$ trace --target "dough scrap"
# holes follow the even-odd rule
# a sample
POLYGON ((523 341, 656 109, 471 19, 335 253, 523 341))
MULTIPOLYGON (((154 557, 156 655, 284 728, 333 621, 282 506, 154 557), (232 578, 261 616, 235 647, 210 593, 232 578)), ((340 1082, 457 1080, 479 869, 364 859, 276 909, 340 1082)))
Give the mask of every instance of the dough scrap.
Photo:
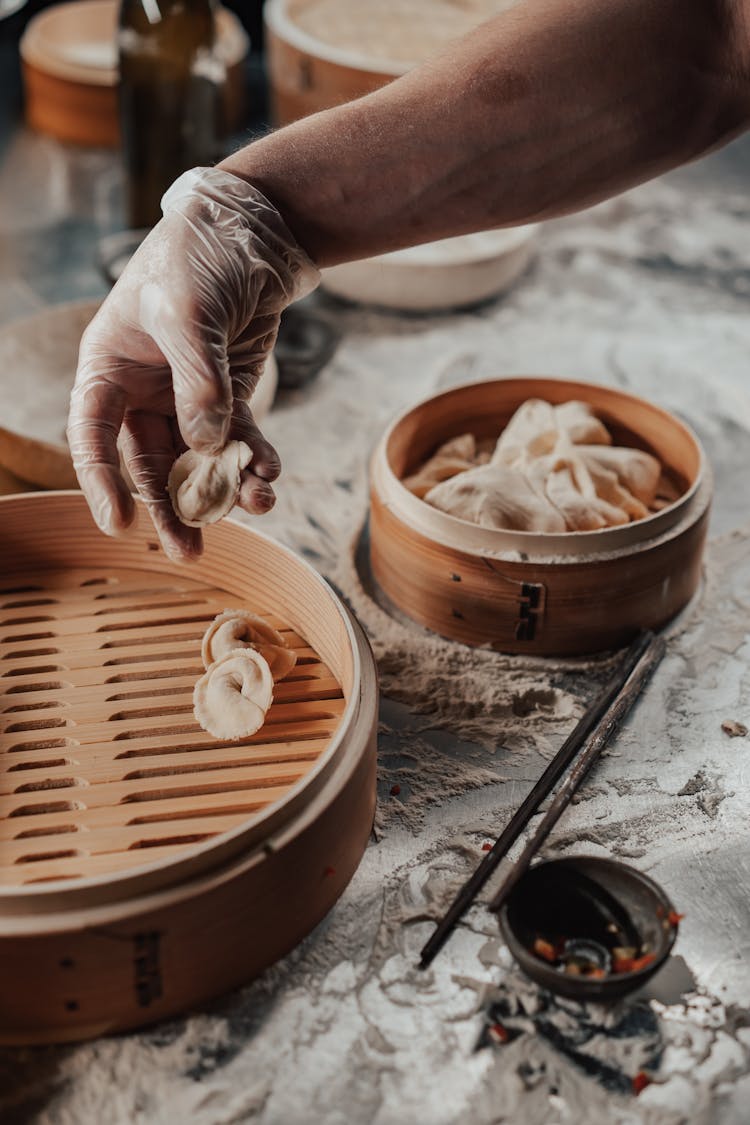
POLYGON ((247 610, 235 608, 223 610, 209 626, 202 641, 202 659, 206 669, 232 651, 251 649, 259 653, 268 664, 273 680, 277 682, 285 677, 295 665, 297 660, 296 653, 287 646, 283 636, 261 617, 247 610))
POLYGON ((182 522, 189 526, 200 527, 216 522, 229 513, 239 497, 242 470, 248 466, 252 458, 252 451, 246 443, 241 441, 230 441, 218 454, 206 455, 189 449, 175 461, 168 478, 168 490, 174 510, 182 522))
POLYGON ((253 735, 263 724, 273 698, 273 680, 268 663, 256 650, 247 648, 231 651, 212 664, 195 685, 193 696, 194 715, 201 727, 215 738, 234 741, 253 735))

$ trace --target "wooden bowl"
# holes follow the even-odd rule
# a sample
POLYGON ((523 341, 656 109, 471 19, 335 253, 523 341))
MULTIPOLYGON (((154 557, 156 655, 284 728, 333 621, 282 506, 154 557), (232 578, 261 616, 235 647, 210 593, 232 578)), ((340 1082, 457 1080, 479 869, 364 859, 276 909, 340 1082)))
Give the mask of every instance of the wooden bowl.
POLYGON ((368 841, 375 805, 376 672, 364 636, 327 584, 302 560, 266 537, 231 519, 206 529, 206 552, 194 565, 174 565, 159 551, 146 509, 139 504, 135 530, 116 541, 98 533, 80 493, 32 493, 0 499, 0 765, 3 771, 0 798, 0 1044, 76 1040, 160 1020, 249 980, 299 942, 330 909, 352 876, 368 841), (298 665, 276 689, 265 727, 248 739, 227 745, 200 730, 192 715, 192 689, 201 673, 200 644, 205 628, 217 613, 233 604, 246 606, 268 618, 298 653, 298 665))
POLYGON ((619 390, 565 380, 523 377, 496 380, 458 387, 423 402, 396 419, 378 444, 371 465, 370 557, 373 576, 388 600, 415 621, 450 639, 511 652, 569 656, 623 645, 641 628, 660 628, 688 602, 698 586, 711 497, 711 474, 698 439, 686 425, 660 407, 619 390), (675 503, 648 518, 624 526, 588 532, 544 534, 483 528, 440 512, 410 493, 401 482, 447 439, 469 430, 481 439, 496 438, 519 406, 532 396, 557 404, 574 399, 587 401, 612 432, 616 443, 645 449, 660 459, 681 494, 675 503))
MULTIPOLYGON (((116 148, 120 143, 117 84, 118 80, 116 33, 118 6, 117 0, 73 0, 42 11, 29 22, 20 43, 25 92, 26 120, 30 127, 63 141, 92 146, 116 148)), ((229 131, 241 127, 244 113, 244 86, 243 63, 249 47, 249 41, 237 17, 221 6, 217 11, 217 50, 226 63, 225 114, 229 131)))
MULTIPOLYGON (((42 488, 76 488, 77 482, 65 436, 70 391, 74 381, 81 335, 99 306, 100 301, 88 299, 49 307, 0 327, 0 398, 4 404, 0 422, 0 465, 22 479, 42 488), (33 393, 19 394, 18 386, 33 387, 33 393)), ((252 401, 254 418, 260 422, 271 409, 278 381, 278 368, 271 355, 252 401)))

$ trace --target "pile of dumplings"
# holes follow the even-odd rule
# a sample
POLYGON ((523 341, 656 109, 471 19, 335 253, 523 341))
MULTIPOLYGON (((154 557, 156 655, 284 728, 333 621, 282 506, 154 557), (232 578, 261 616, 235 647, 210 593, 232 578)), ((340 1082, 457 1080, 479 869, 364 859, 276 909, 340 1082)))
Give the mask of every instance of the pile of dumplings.
POLYGON ((193 696, 194 715, 203 729, 218 739, 234 741, 250 736, 262 727, 272 702, 274 683, 284 678, 296 664, 296 653, 288 648, 282 636, 264 619, 244 609, 228 609, 216 617, 207 630, 202 643, 202 659, 206 670, 195 686, 193 696))
POLYGON ((555 406, 538 399, 529 399, 516 412, 492 449, 481 448, 472 433, 463 434, 443 444, 418 472, 402 481, 413 493, 441 511, 484 527, 539 532, 589 531, 621 525, 644 518, 673 502, 678 494, 655 457, 639 449, 614 446, 609 431, 585 402, 571 401, 555 406))

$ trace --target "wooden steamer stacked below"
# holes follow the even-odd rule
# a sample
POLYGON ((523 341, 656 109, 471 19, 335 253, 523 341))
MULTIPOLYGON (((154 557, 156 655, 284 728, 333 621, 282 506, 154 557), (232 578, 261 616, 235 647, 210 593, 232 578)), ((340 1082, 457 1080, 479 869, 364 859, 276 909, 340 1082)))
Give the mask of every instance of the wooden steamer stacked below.
POLYGON ((247 981, 301 940, 332 906, 355 871, 371 831, 375 798, 376 673, 368 646, 333 593, 311 568, 274 542, 229 519, 207 529, 205 555, 190 567, 173 565, 160 552, 146 511, 139 506, 136 528, 124 539, 107 539, 96 529, 80 493, 39 494, 0 499, 0 532, 3 542, 0 596, 0 946, 4 984, 0 992, 0 1043, 31 1043, 77 1039, 152 1022, 247 981), (201 730, 192 715, 192 689, 201 671, 201 638, 214 616, 233 605, 253 609, 280 631, 299 658, 288 678, 275 685, 273 705, 261 730, 241 742, 223 743, 201 730))
POLYGON ((512 378, 458 387, 421 403, 398 418, 380 441, 373 457, 371 479, 370 548, 372 574, 388 601, 415 621, 448 638, 472 645, 488 645, 501 651, 551 655, 573 655, 615 647, 628 641, 639 628, 660 628, 687 604, 698 586, 711 497, 711 474, 696 436, 681 422, 655 405, 615 389, 556 379, 512 378), (593 531, 550 534, 480 527, 437 510, 407 490, 401 480, 418 469, 442 443, 466 431, 481 439, 496 439, 521 404, 532 397, 557 405, 576 399, 588 404, 609 429, 616 444, 642 449, 659 458, 679 497, 661 511, 626 525, 593 531))

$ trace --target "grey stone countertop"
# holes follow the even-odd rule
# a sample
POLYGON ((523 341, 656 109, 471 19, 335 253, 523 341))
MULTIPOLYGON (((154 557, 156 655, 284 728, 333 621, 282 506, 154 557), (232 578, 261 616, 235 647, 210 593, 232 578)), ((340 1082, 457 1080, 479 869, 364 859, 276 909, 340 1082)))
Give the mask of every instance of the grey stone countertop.
MULTIPOLYGON (((312 560, 349 599, 370 635, 382 675, 378 826, 360 868, 337 906, 306 941, 254 983, 196 1012, 144 1031, 76 1046, 0 1051, 0 1118, 5 1123, 261 1123, 265 1125, 418 1125, 707 1123, 742 1125, 750 1119, 750 738, 727 738, 721 720, 750 721, 748 684, 750 580, 747 474, 750 463, 750 142, 744 140, 698 164, 542 230, 537 260, 504 299, 452 316, 401 316, 350 307, 316 295, 316 306, 343 334, 337 353, 309 389, 279 399, 266 427, 286 466, 277 506, 262 525, 312 560), (623 858, 657 878, 685 916, 674 955, 646 994, 610 1010, 555 1001, 515 970, 486 906, 478 902, 428 973, 416 972, 416 955, 455 887, 467 876, 570 728, 596 683, 589 666, 472 655, 389 622, 358 578, 351 543, 366 513, 366 452, 395 412, 439 387, 472 379, 522 372, 575 376, 634 390, 674 410, 697 428, 715 468, 716 498, 703 587, 670 639, 668 654, 643 698, 548 843, 546 855, 586 852, 623 858), (508 1045, 476 1047, 488 1012, 499 1015, 515 1035, 508 1045), (654 1081, 636 1098, 630 1080, 641 1069, 654 1081)), ((117 226, 117 169, 107 154, 71 151, 16 129, 0 158, 0 320, 7 321, 53 302, 105 292, 93 255, 96 238, 117 226)))

